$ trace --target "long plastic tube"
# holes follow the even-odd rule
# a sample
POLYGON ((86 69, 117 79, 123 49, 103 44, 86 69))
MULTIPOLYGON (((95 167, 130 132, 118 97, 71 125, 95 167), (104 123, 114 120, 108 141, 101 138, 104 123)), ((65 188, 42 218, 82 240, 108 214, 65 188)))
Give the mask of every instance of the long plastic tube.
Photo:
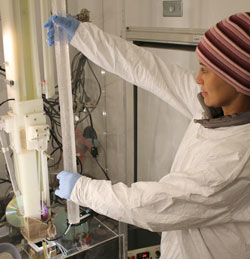
POLYGON ((14 193, 16 197, 19 210, 20 214, 24 216, 23 205, 21 198, 21 194, 18 186, 14 168, 13 162, 11 158, 10 152, 7 141, 7 134, 3 131, 5 130, 0 130, 0 140, 2 147, 2 151, 4 155, 8 170, 10 178, 14 193))
MULTIPOLYGON (((64 170, 76 173, 77 171, 76 158, 75 139, 74 126, 72 96, 71 77, 70 66, 69 49, 66 32, 61 30, 59 35, 59 28, 54 28, 56 29, 55 42, 55 48, 56 62, 58 83, 61 123, 62 134, 63 154, 64 170)), ((67 201, 67 206, 68 220, 70 224, 74 224, 79 223, 80 219, 79 214, 79 208, 76 204, 71 201, 67 201)), ((66 17, 66 7, 65 0, 52 0, 52 8, 53 14, 61 15, 66 17)))
MULTIPOLYGON (((49 47, 47 43, 46 42, 46 30, 42 29, 42 35, 43 43, 42 41, 43 53, 44 73, 44 80, 43 82, 45 89, 43 89, 46 96, 46 98, 50 98, 54 95, 55 91, 55 86, 54 59, 54 53, 53 48, 49 47)), ((50 0, 40 0, 41 16, 41 21, 42 27, 48 19, 50 15, 50 0)))

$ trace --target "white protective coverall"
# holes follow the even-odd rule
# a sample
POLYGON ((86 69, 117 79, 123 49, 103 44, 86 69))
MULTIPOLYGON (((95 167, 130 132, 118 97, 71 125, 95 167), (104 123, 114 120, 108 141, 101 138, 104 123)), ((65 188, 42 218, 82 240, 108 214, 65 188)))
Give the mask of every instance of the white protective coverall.
POLYGON ((164 100, 191 120, 182 142, 177 153, 170 172, 158 182, 136 182, 129 187, 122 183, 112 185, 110 181, 102 180, 93 180, 83 176, 77 182, 71 194, 71 200, 83 206, 88 207, 103 215, 156 232, 162 232, 161 251, 161 259, 250 259, 250 123, 239 126, 223 127, 212 129, 204 128, 200 123, 194 123, 194 118, 201 119, 202 109, 197 99, 197 94, 201 88, 196 83, 193 75, 177 66, 169 64, 144 49, 117 37, 105 33, 91 23, 82 23, 78 28, 72 40, 71 44, 99 66, 119 76, 129 82, 147 90, 164 100))

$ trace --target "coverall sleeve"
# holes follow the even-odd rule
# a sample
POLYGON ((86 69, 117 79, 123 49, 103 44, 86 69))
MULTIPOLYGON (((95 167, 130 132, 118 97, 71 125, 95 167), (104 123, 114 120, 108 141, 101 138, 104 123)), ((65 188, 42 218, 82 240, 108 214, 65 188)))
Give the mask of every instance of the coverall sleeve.
POLYGON ((78 180, 71 194, 71 200, 82 206, 90 208, 99 213, 123 222, 147 229, 152 231, 161 232, 186 228, 203 227, 231 222, 243 222, 249 220, 249 207, 245 206, 249 204, 250 188, 250 182, 245 170, 250 170, 250 165, 249 161, 250 149, 248 149, 245 155, 237 154, 222 155, 214 161, 217 167, 212 167, 208 163, 202 165, 202 169, 195 168, 191 171, 175 172, 167 175, 159 182, 138 182, 133 184, 129 187, 122 183, 113 184, 109 181, 103 180, 93 180, 84 176, 78 180))
POLYGON ((92 23, 82 23, 79 26, 71 42, 71 44, 81 52, 93 62, 104 69, 119 76, 123 79, 154 94, 180 112, 185 116, 191 119, 199 106, 196 96, 199 91, 199 87, 196 83, 193 74, 183 69, 176 65, 172 65, 143 48, 135 45, 121 38, 105 33, 92 23))

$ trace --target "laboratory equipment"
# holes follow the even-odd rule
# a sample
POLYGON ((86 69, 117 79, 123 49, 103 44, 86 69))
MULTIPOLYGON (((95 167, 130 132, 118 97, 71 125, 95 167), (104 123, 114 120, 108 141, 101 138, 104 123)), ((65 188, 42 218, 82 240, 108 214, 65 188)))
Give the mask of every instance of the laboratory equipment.
MULTIPOLYGON (((56 57, 60 105, 58 101, 58 95, 55 74, 54 53, 53 48, 49 48, 45 40, 45 30, 41 27, 49 17, 51 8, 49 0, 37 2, 30 0, 7 1, 0 0, 2 30, 5 65, 3 81, 6 85, 8 98, 8 113, 2 116, 0 122, 0 131, 1 149, 5 157, 7 167, 14 194, 7 206, 5 216, 8 223, 15 231, 11 229, 4 238, 10 239, 19 249, 22 253, 22 258, 35 258, 39 257, 56 258, 60 256, 70 257, 96 246, 120 238, 116 230, 116 222, 110 228, 103 218, 99 219, 97 215, 87 213, 71 202, 67 201, 67 211, 63 201, 59 202, 60 206, 53 205, 54 199, 55 184, 51 185, 50 181, 57 172, 49 172, 49 162, 55 158, 49 153, 51 136, 60 135, 58 131, 53 133, 54 127, 46 117, 53 101, 53 111, 56 115, 56 121, 61 111, 62 142, 59 146, 64 151, 63 155, 64 169, 76 172, 77 168, 76 160, 77 156, 75 146, 75 117, 81 112, 80 105, 84 107, 82 100, 72 102, 71 73, 70 68, 69 49, 67 41, 56 41, 56 57), (37 30, 42 30, 42 45, 38 44, 38 35, 37 30), (78 107, 77 112, 72 110, 76 104, 78 107)), ((52 1, 52 9, 54 13, 66 15, 65 1, 52 1)), ((83 21, 90 18, 88 12, 85 8, 77 16, 83 21)), ((85 107, 85 116, 91 116, 93 102, 88 101, 90 106, 85 107)), ((90 142, 89 149, 94 148, 90 142)))

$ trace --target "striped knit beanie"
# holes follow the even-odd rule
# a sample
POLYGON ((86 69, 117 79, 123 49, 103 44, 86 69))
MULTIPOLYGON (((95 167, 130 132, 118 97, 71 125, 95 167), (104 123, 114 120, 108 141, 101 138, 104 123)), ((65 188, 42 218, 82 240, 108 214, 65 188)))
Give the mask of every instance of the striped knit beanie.
POLYGON ((225 81, 237 89, 237 91, 250 96, 250 12, 245 13, 240 13, 233 15, 228 18, 221 21, 207 31, 199 43, 196 49, 196 53, 200 61, 218 76, 225 81))

